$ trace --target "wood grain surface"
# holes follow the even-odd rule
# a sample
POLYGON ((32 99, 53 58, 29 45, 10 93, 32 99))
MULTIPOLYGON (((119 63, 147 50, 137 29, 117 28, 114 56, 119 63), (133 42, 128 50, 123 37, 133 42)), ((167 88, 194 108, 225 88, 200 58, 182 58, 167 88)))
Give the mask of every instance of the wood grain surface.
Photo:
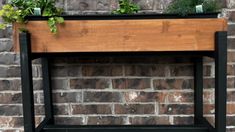
MULTIPOLYGON (((60 52, 121 52, 162 51, 214 51, 214 36, 216 31, 227 31, 227 20, 220 18, 222 19, 155 19, 133 20, 74 20, 66 21, 63 25, 59 25, 59 31, 57 35, 54 35, 50 32, 46 21, 29 21, 26 26, 31 34, 32 52, 36 53, 45 52, 53 52, 51 53, 60 52)), ((13 34, 14 42, 14 50, 19 52, 19 38, 18 31, 19 25, 14 24, 14 30, 13 34)))

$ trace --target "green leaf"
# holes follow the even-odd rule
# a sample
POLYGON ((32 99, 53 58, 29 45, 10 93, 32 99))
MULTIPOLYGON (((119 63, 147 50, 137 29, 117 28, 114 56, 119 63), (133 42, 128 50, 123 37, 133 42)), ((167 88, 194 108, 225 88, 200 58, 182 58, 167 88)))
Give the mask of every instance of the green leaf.
POLYGON ((7 25, 5 24, 0 24, 0 29, 5 29, 7 25))
POLYGON ((56 22, 60 24, 63 23, 64 23, 64 18, 62 17, 56 17, 56 22))

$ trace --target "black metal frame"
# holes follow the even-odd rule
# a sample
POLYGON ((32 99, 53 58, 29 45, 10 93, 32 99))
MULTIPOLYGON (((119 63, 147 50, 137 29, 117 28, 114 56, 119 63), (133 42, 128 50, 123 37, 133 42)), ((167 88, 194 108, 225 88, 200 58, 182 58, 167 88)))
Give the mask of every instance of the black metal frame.
POLYGON ((30 33, 20 33, 20 47, 21 69, 22 91, 23 100, 24 130, 26 132, 73 132, 77 131, 82 132, 111 132, 109 131, 119 132, 120 130, 124 132, 182 132, 186 131, 195 132, 226 132, 226 90, 227 56, 227 31, 220 31, 215 33, 215 51, 209 51, 165 52, 137 52, 107 53, 31 53, 30 33), (194 109, 195 113, 195 121, 194 125, 181 125, 177 126, 173 125, 158 125, 150 126, 146 125, 136 126, 125 126, 127 125, 119 126, 77 126, 55 125, 54 122, 53 105, 50 72, 49 59, 54 57, 73 56, 89 56, 94 57, 94 55, 100 57, 109 55, 115 57, 123 57, 133 55, 136 57, 155 57, 161 55, 165 55, 169 56, 176 55, 182 57, 192 57, 194 61, 194 82, 195 86, 194 99, 195 105, 194 109), (215 62, 215 128, 203 117, 203 56, 208 56, 214 58, 215 62), (46 117, 42 123, 35 129, 35 120, 34 106, 33 95, 32 64, 32 60, 36 59, 38 58, 42 58, 43 84, 44 97, 45 107, 45 115, 46 117))

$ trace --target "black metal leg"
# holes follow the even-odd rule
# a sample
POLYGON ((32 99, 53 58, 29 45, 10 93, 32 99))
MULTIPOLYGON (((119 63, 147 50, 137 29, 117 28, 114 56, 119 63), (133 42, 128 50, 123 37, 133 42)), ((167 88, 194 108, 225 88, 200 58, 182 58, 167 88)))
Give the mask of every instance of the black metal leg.
POLYGON ((215 48, 216 52, 215 57, 215 132, 226 132, 226 98, 227 90, 226 92, 227 86, 227 32, 217 32, 215 36, 215 41, 216 43, 215 48))
POLYGON ((48 119, 48 124, 54 124, 54 120, 53 105, 52 96, 51 81, 50 68, 50 64, 48 60, 48 58, 42 58, 42 64, 43 80, 43 88, 44 94, 45 110, 45 114, 47 121, 48 119))
POLYGON ((194 120, 195 124, 199 124, 202 120, 203 116, 203 59, 201 56, 200 58, 196 58, 194 64, 194 114, 195 112, 194 117, 195 115, 194 120))
POLYGON ((34 105, 33 85, 32 74, 32 70, 31 53, 30 34, 26 33, 21 33, 20 36, 20 50, 21 68, 21 73, 22 91, 23 108, 24 124, 24 132, 34 132, 35 130, 34 105))

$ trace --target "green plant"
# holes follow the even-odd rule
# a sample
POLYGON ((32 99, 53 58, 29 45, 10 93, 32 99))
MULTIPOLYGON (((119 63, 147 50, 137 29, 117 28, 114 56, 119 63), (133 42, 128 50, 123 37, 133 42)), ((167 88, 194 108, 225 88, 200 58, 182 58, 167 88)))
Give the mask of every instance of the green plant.
POLYGON ((216 12, 218 12, 221 8, 221 7, 217 0, 174 0, 168 7, 165 11, 165 13, 178 14, 182 15, 183 16, 188 15, 186 14, 191 14, 196 13, 196 6, 198 5, 202 5, 203 9, 203 13, 216 12))
POLYGON ((55 0, 11 0, 11 2, 10 3, 3 6, 2 10, 0 10, 0 15, 3 19, 4 23, 0 24, 0 28, 2 29, 6 28, 7 24, 13 23, 15 22, 23 24, 27 23, 26 16, 33 15, 34 15, 34 9, 36 8, 40 8, 42 16, 48 17, 48 25, 52 33, 57 33, 57 24, 65 23, 63 17, 59 17, 62 13, 63 10, 59 8, 55 7, 55 0))
POLYGON ((111 13, 116 14, 132 14, 137 13, 140 9, 140 7, 136 4, 133 3, 129 0, 119 0, 119 6, 120 8, 116 10, 115 10, 111 13))

